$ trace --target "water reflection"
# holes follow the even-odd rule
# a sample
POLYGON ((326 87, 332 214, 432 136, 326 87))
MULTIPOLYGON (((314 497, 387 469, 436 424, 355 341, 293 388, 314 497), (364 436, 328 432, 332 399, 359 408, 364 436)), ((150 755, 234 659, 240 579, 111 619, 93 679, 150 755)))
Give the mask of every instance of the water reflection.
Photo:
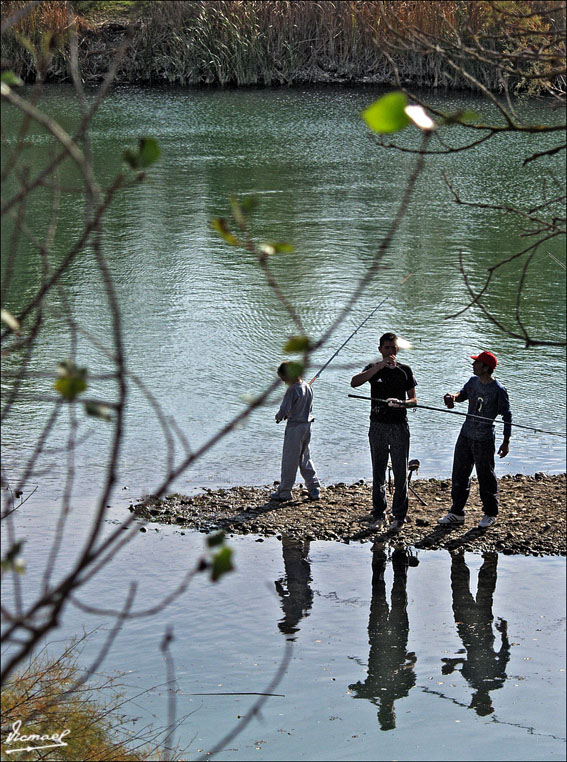
POLYGON ((452 555, 451 570, 452 604, 457 630, 463 644, 465 656, 454 658, 443 658, 442 674, 451 674, 460 663, 461 673, 473 690, 470 706, 482 717, 494 712, 490 692, 503 686, 507 677, 506 670, 510 655, 510 646, 507 634, 507 621, 499 618, 495 626, 501 637, 500 649, 496 652, 492 609, 497 577, 498 554, 494 552, 483 553, 483 563, 479 571, 476 600, 470 590, 470 571, 465 562, 464 552, 460 551, 452 555))
POLYGON ((384 545, 374 545, 373 549, 372 568, 372 593, 368 629, 370 647, 369 652, 367 676, 365 682, 360 681, 348 687, 355 693, 354 698, 365 698, 378 707, 378 719, 381 730, 390 730, 396 727, 395 701, 408 695, 416 680, 414 666, 417 659, 415 653, 407 651, 409 628, 406 587, 408 567, 417 565, 418 560, 405 549, 395 548, 392 554, 393 581, 390 608, 387 601, 385 575, 387 560, 386 551, 384 545))
POLYGON ((307 559, 310 544, 309 540, 295 538, 289 535, 282 534, 282 546, 285 575, 274 583, 281 600, 281 604, 284 616, 278 624, 279 629, 286 635, 291 635, 299 630, 298 624, 301 618, 309 615, 313 600, 313 593, 309 585, 311 581, 310 565, 307 559))

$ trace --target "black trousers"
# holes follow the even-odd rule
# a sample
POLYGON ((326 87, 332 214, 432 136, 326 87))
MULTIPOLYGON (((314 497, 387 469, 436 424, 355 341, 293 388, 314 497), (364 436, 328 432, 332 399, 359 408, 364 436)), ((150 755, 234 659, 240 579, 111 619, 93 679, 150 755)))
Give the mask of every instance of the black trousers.
POLYGON ((473 440, 460 433, 455 447, 452 476, 452 503, 451 512, 457 515, 464 515, 464 509, 470 493, 472 468, 475 467, 479 485, 479 492, 485 515, 494 516, 498 515, 497 481, 494 465, 495 443, 494 438, 486 440, 473 440))
POLYGON ((386 473, 389 457, 391 461, 395 487, 391 511, 394 518, 401 521, 405 520, 408 510, 408 461, 410 441, 410 434, 408 422, 389 424, 371 421, 369 432, 369 439, 373 471, 373 514, 378 517, 384 517, 387 505, 386 496, 386 473))

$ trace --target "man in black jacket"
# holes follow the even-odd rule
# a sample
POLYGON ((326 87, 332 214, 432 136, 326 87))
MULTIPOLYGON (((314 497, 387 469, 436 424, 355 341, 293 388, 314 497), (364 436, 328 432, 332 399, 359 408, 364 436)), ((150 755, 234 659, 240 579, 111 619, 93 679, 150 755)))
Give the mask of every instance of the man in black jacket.
POLYGON ((406 409, 417 404, 416 387, 417 383, 409 366, 397 362, 398 343, 396 334, 386 333, 380 337, 379 349, 383 360, 368 365, 351 379, 351 387, 355 388, 370 382, 372 396, 369 436, 373 473, 373 503, 371 528, 380 529, 385 521, 386 501, 386 469, 390 457, 394 478, 395 487, 391 510, 393 519, 390 528, 396 530, 402 527, 408 511, 408 463, 410 435, 406 409))

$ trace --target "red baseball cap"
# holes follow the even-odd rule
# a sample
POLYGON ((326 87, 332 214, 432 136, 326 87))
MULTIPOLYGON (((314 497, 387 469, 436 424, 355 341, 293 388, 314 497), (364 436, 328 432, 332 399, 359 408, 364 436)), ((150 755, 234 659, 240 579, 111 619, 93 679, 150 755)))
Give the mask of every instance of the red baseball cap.
POLYGON ((486 351, 482 351, 479 355, 472 355, 471 359, 479 361, 493 369, 495 369, 497 365, 497 359, 495 355, 491 352, 486 351))

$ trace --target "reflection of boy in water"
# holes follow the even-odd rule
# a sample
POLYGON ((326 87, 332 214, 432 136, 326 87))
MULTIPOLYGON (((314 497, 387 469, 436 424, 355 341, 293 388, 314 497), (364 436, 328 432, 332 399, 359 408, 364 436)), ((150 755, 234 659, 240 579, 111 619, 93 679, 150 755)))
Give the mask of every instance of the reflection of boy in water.
POLYGON ((357 693, 353 698, 365 698, 378 707, 378 718, 381 730, 389 730, 395 728, 396 722, 394 703, 396 699, 406 697, 416 681, 414 669, 416 654, 406 651, 409 632, 406 587, 408 564, 417 565, 417 560, 402 549, 395 549, 392 555, 392 564, 394 575, 391 597, 391 607, 389 611, 386 596, 386 588, 384 576, 386 567, 386 554, 383 546, 379 546, 373 553, 372 596, 368 628, 370 648, 369 652, 367 677, 364 682, 358 682, 348 687, 357 693))
POLYGON ((312 605, 313 594, 309 586, 311 580, 309 563, 307 559, 310 544, 308 540, 297 539, 285 534, 282 537, 282 547, 285 571, 285 576, 274 583, 281 598, 281 603, 284 616, 278 625, 280 630, 285 634, 293 634, 299 630, 297 625, 301 618, 308 615, 312 605), (287 582, 287 591, 283 588, 287 582))
POLYGON ((458 632, 467 654, 465 658, 444 658, 443 674, 451 674, 458 663, 463 664, 460 671, 474 691, 469 709, 473 707, 479 716, 486 716, 494 711, 489 692, 502 687, 506 679, 506 668, 510 655, 510 646, 507 635, 507 622, 499 618, 496 627, 501 634, 501 647, 497 653, 494 648, 495 637, 492 625, 493 619, 492 608, 497 576, 498 553, 492 552, 483 553, 483 563, 479 571, 476 602, 470 591, 470 572, 465 562, 464 551, 452 555, 451 578, 453 601, 453 610, 458 632))

